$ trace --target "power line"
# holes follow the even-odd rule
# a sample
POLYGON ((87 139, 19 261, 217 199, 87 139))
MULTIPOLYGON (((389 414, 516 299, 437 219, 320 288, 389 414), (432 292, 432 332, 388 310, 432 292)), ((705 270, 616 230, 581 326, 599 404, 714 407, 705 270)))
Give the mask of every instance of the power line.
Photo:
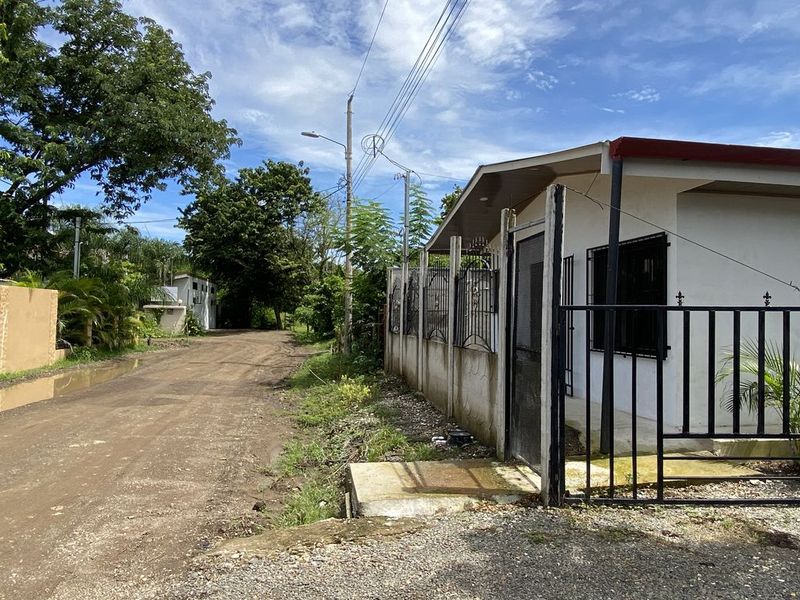
POLYGON ((800 286, 796 285, 791 281, 787 281, 744 262, 687 237, 677 233, 641 217, 605 202, 599 200, 590 196, 585 193, 565 185, 564 187, 569 190, 597 204, 610 208, 664 232, 732 262, 768 278, 776 282, 791 288, 800 293, 800 286))
POLYGON ((174 218, 160 219, 153 220, 133 221, 126 221, 122 223, 126 225, 143 224, 156 223, 174 221, 178 220, 181 217, 172 217, 174 218))
POLYGON ((424 172, 418 171, 417 173, 422 176, 431 177, 450 180, 455 181, 462 182, 466 181, 466 178, 458 178, 450 176, 435 174, 424 172))
POLYGON ((365 55, 358 75, 352 91, 351 95, 355 94, 357 88, 364 70, 374 42, 383 18, 385 12, 388 5, 389 0, 386 0, 384 4, 375 29, 365 55))
MULTIPOLYGON (((440 15, 425 44, 391 104, 378 129, 378 135, 384 139, 384 144, 389 141, 412 104, 440 55, 446 43, 452 36, 468 5, 471 0, 447 0, 440 15)), ((355 187, 359 186, 377 159, 377 155, 369 156, 363 155, 356 168, 356 173, 354 177, 355 187)))

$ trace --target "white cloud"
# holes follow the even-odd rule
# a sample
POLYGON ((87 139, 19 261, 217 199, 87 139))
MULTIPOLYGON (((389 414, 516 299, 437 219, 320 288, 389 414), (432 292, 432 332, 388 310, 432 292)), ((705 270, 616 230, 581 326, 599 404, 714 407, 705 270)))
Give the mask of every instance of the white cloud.
POLYGON ((527 73, 527 80, 538 88, 545 91, 553 89, 559 80, 554 76, 547 74, 540 70, 535 70, 527 73))
POLYGON ((623 97, 640 102, 651 103, 659 101, 661 97, 659 92, 650 86, 646 86, 639 89, 633 89, 623 93, 615 94, 616 97, 623 97))
POLYGON ((785 148, 800 148, 800 130, 795 129, 790 131, 773 131, 766 135, 756 140, 756 145, 785 148))
POLYGON ((781 68, 777 68, 773 65, 733 64, 708 77, 691 88, 692 93, 700 95, 727 90, 747 90, 760 92, 761 97, 770 98, 787 94, 793 94, 800 90, 800 65, 796 64, 781 68))
POLYGON ((601 107, 601 110, 605 112, 619 114, 624 114, 626 110, 622 109, 616 109, 608 107, 601 107))

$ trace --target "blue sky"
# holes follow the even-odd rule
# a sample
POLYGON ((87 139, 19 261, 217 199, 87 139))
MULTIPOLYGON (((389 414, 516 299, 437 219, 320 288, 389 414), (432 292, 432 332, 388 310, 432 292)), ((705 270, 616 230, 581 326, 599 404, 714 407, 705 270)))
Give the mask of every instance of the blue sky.
MULTIPOLYGON (((756 0, 630 2, 614 0, 472 0, 458 29, 385 152, 422 174, 423 184, 434 204, 458 180, 467 181, 478 165, 629 135, 764 145, 800 147, 800 5, 796 1, 756 0)), ((194 70, 212 72, 211 92, 217 103, 214 113, 237 129, 244 145, 231 150, 230 171, 268 159, 306 162, 317 190, 334 187, 344 171, 342 148, 329 142, 301 137, 299 131, 312 129, 344 142, 346 104, 384 0, 344 0, 277 2, 250 0, 123 0, 126 12, 151 17, 174 32, 194 70)), ((360 157, 359 140, 376 130, 443 8, 444 0, 390 0, 354 101, 354 139, 356 163, 360 157)), ((380 159, 355 192, 359 197, 379 197, 397 215, 402 206, 402 185, 392 180, 397 168, 380 159)), ((130 221, 172 219, 188 201, 174 185, 142 208, 130 221)), ((63 195, 62 202, 96 203, 94 187, 83 180, 63 195)), ((142 233, 182 240, 182 233, 169 222, 139 224, 142 233)))

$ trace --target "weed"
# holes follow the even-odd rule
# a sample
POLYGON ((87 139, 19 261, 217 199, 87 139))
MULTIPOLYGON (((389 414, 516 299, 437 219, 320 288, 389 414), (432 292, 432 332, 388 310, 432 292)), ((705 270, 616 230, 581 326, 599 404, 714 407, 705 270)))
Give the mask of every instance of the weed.
POLYGON ((293 440, 286 446, 283 454, 278 462, 277 469, 278 475, 282 477, 290 477, 298 475, 310 469, 317 468, 325 464, 329 457, 327 448, 317 441, 312 441, 305 444, 297 440, 293 440))
POLYGON ((424 443, 415 443, 409 445, 405 450, 403 454, 403 460, 407 462, 424 461, 438 460, 442 458, 445 453, 430 444, 424 443))
POLYGON ((388 426, 383 426, 374 433, 367 441, 365 454, 367 462, 374 462, 383 459, 386 455, 395 450, 399 450, 398 454, 402 454, 408 445, 408 442, 404 434, 395 428, 388 426))
POLYGON ((557 536, 552 533, 544 531, 537 530, 533 530, 526 533, 526 539, 533 544, 543 544, 551 542, 555 540, 557 536))
POLYGON ((279 520, 281 525, 288 527, 311 523, 336 516, 338 512, 338 504, 336 503, 337 491, 333 485, 316 481, 310 481, 303 486, 300 491, 290 497, 279 520))
POLYGON ((598 536, 607 540, 613 543, 621 543, 640 536, 641 533, 630 529, 613 526, 600 529, 596 532, 598 536))

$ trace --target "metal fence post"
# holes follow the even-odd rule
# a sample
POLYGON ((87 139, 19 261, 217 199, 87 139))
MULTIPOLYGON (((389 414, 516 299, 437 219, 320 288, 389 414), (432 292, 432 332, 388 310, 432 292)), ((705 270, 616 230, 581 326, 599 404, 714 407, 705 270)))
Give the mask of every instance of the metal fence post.
POLYGON ((507 374, 509 357, 507 321, 510 317, 508 308, 509 298, 508 289, 509 271, 509 263, 513 261, 513 248, 509 248, 508 229, 514 224, 515 214, 513 209, 506 208, 501 211, 500 224, 500 256, 499 275, 497 283, 498 288, 497 335, 497 383, 496 388, 495 419, 497 435, 496 448, 497 455, 501 458, 505 458, 506 435, 506 407, 508 400, 507 374))
POLYGON ((456 309, 457 305, 458 284, 461 256, 461 236, 451 236, 450 241, 450 274, 448 304, 448 330, 447 341, 448 345, 447 386, 447 417, 451 419, 454 415, 455 393, 455 339, 457 323, 456 309))

